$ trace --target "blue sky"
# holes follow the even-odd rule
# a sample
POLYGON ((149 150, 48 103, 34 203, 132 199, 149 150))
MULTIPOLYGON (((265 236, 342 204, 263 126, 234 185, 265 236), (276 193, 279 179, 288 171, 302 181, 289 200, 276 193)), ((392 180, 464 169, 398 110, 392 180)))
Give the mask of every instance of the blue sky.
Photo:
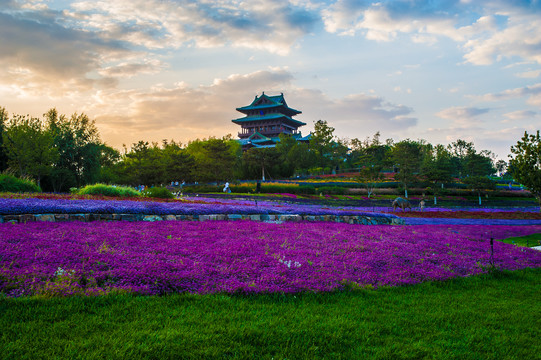
POLYGON ((478 150, 489 149, 505 160, 510 148, 526 131, 532 132, 541 128, 541 5, 539 1, 416 1, 371 1, 353 0, 319 1, 226 0, 210 1, 122 0, 108 1, 32 1, 0 0, 0 105, 12 113, 40 116, 54 106, 63 114, 83 111, 95 120, 104 141, 117 148, 142 140, 157 141, 172 139, 186 143, 192 139, 237 134, 239 128, 230 120, 241 116, 234 108, 249 104, 261 91, 273 95, 283 92, 289 105, 304 112, 296 118, 308 124, 300 130, 308 134, 316 120, 327 120, 339 138, 367 138, 380 131, 382 139, 423 139, 434 144, 447 144, 458 139, 472 140, 478 150))

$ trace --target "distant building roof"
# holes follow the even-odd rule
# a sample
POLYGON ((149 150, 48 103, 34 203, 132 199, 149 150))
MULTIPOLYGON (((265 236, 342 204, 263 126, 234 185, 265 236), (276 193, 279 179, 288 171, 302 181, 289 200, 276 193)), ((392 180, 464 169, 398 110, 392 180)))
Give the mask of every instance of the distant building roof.
POLYGON ((302 113, 301 111, 288 107, 288 106, 284 98, 283 93, 279 95, 275 96, 268 96, 263 92, 261 96, 255 96, 255 98, 250 105, 242 107, 236 108, 237 111, 244 113, 246 113, 252 110, 259 110, 276 108, 280 108, 279 112, 280 112, 289 116, 297 115, 302 113))

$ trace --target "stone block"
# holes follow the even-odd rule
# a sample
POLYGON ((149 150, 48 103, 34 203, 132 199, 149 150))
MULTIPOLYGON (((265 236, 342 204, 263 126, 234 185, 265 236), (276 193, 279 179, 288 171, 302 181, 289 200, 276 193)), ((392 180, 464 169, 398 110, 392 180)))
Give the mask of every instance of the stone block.
POLYGON ((36 221, 40 221, 55 222, 55 215, 53 214, 36 214, 35 217, 36 221))
POLYGON ((141 219, 144 221, 154 222, 155 221, 161 221, 164 219, 161 216, 157 215, 146 215, 141 219))
POLYGON ((69 216, 69 220, 72 221, 81 221, 85 222, 89 220, 89 214, 70 214, 69 216))
POLYGON ((20 222, 21 215, 4 215, 4 221, 7 222, 13 222, 17 223, 20 222))
POLYGON ((90 218, 91 221, 95 220, 100 221, 107 221, 120 220, 118 219, 114 219, 114 214, 89 214, 91 215, 90 218))
POLYGON ((258 214, 252 214, 254 215, 250 215, 250 220, 255 221, 259 221, 261 220, 261 216, 258 214))
POLYGON ((241 214, 228 214, 228 220, 242 220, 243 218, 241 214))
POLYGON ((138 219, 136 215, 137 214, 121 214, 121 218, 119 218, 123 221, 131 221, 129 222, 137 221, 138 219))
POLYGON ((176 220, 176 216, 174 215, 166 215, 162 218, 167 221, 171 221, 176 220))

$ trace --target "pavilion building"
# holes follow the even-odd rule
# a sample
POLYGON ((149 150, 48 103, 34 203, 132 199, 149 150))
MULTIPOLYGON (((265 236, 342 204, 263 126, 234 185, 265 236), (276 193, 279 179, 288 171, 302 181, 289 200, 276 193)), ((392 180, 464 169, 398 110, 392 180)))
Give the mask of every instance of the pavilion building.
POLYGON ((294 116, 302 113, 301 111, 288 107, 283 95, 269 96, 263 92, 261 96, 256 96, 251 104, 243 107, 236 108, 236 110, 244 114, 245 117, 232 120, 232 122, 241 126, 241 130, 238 134, 242 149, 246 150, 253 147, 258 148, 275 147, 276 143, 280 141, 279 134, 289 134, 298 141, 305 142, 309 141, 310 135, 303 137, 298 128, 307 124, 292 118, 294 116))

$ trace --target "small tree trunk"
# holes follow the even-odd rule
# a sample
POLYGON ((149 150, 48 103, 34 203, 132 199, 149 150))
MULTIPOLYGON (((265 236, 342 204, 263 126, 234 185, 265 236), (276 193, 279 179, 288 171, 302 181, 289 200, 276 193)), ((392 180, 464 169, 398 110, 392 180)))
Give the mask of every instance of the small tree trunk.
POLYGON ((479 191, 478 195, 479 203, 480 206, 482 204, 481 199, 481 195, 479 191))
POLYGON ((435 195, 434 198, 434 205, 437 205, 437 199, 435 195))

